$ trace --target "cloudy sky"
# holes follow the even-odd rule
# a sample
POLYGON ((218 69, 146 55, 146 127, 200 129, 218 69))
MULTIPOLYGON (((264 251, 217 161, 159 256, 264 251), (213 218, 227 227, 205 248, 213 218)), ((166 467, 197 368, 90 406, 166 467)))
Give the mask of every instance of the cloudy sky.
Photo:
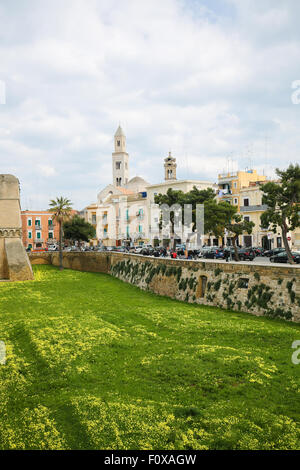
POLYGON ((0 173, 14 173, 21 181, 23 209, 46 209, 50 198, 62 195, 70 198, 78 210, 96 199, 96 192, 111 181, 111 153, 113 149, 113 135, 120 121, 127 135, 127 149, 130 155, 130 176, 140 175, 153 184, 163 180, 163 159, 170 149, 178 161, 178 178, 217 180, 217 174, 226 170, 254 167, 270 176, 274 175, 274 167, 284 167, 300 160, 300 105, 292 103, 292 83, 300 78, 300 2, 296 0, 53 0, 0 0, 0 85, 5 84, 5 104, 0 104, 0 173))

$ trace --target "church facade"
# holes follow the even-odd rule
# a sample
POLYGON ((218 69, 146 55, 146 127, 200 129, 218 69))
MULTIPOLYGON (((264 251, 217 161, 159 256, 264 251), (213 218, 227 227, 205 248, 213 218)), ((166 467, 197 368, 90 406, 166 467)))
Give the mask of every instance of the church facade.
POLYGON ((206 181, 190 180, 178 180, 176 159, 170 153, 164 160, 164 170, 165 180, 157 184, 151 184, 141 177, 137 176, 130 179, 129 156, 126 149, 126 136, 120 125, 114 136, 114 151, 112 155, 112 182, 100 191, 97 196, 97 202, 85 208, 84 213, 86 219, 91 223, 96 223, 96 239, 94 243, 110 246, 154 244, 154 239, 159 237, 158 227, 160 218, 160 208, 155 204, 154 199, 157 194, 165 194, 169 188, 186 192, 190 191, 195 186, 199 189, 215 188, 214 184, 206 181))

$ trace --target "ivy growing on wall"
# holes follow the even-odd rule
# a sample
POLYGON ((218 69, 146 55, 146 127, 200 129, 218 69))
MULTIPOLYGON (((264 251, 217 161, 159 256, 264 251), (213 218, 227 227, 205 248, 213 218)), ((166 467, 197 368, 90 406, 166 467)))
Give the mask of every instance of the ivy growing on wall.
MULTIPOLYGON (((218 278, 216 281, 208 281, 206 284, 206 292, 203 291, 202 298, 207 303, 212 303, 224 308, 231 309, 235 308, 240 311, 247 310, 253 313, 260 313, 268 316, 290 320, 294 316, 290 306, 273 307, 273 300, 275 293, 270 286, 260 282, 260 277, 259 273, 255 272, 252 279, 255 279, 258 283, 251 286, 250 282, 250 278, 244 278, 242 273, 228 274, 219 268, 217 268, 213 271, 211 279, 218 278)), ((195 294, 198 282, 202 282, 201 276, 197 276, 197 270, 195 267, 179 266, 162 263, 154 263, 149 261, 143 262, 133 262, 129 259, 116 262, 111 268, 111 273, 115 276, 120 276, 134 284, 141 285, 149 289, 151 283, 155 276, 159 275, 168 278, 172 277, 177 283, 181 300, 196 302, 197 298, 195 294), (183 276, 185 271, 188 276, 183 276)), ((300 298, 295 294, 294 285, 297 279, 293 278, 285 284, 289 295, 291 304, 297 304, 300 308, 300 298)), ((277 279, 278 286, 283 283, 283 279, 277 279)), ((282 292, 276 293, 278 297, 282 299, 282 292)))

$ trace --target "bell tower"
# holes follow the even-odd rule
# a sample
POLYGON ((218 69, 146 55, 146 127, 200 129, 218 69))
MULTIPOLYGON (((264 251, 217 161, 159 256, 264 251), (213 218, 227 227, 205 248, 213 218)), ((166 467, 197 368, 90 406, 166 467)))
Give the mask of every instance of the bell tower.
POLYGON ((176 162, 176 158, 175 158, 171 156, 171 152, 170 151, 168 157, 164 159, 165 179, 165 181, 174 180, 176 180, 176 170, 177 166, 176 162))
POLYGON ((123 130, 120 125, 119 126, 114 136, 114 151, 112 154, 112 162, 113 184, 115 186, 124 186, 128 183, 129 177, 129 156, 126 150, 126 137, 123 130))

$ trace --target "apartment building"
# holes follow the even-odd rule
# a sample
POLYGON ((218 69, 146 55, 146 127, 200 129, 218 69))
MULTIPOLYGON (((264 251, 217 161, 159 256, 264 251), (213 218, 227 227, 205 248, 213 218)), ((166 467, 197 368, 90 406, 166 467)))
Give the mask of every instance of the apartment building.
POLYGON ((22 227, 22 237, 25 248, 38 249, 47 248, 49 244, 54 244, 52 243, 58 242, 59 236, 59 231, 58 224, 52 220, 52 216, 51 212, 47 211, 26 211, 21 211, 22 227))

